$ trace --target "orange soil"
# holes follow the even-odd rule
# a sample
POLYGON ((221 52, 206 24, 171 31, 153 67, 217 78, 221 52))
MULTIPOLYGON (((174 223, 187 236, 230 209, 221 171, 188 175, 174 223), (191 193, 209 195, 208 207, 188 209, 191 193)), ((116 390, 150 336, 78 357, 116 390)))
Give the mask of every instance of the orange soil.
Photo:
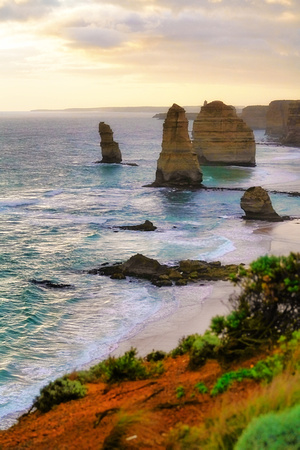
MULTIPOLYGON (((246 381, 234 384, 229 391, 215 398, 197 393, 194 387, 197 382, 203 381, 208 388, 212 388, 217 378, 222 374, 222 370, 216 361, 208 361, 205 366, 197 371, 187 370, 188 356, 184 355, 175 359, 169 358, 164 361, 165 373, 155 379, 121 383, 117 385, 109 386, 99 382, 88 385, 88 393, 85 398, 58 405, 47 413, 43 414, 37 411, 22 417, 16 425, 5 431, 0 431, 0 449, 55 449, 59 450, 66 449, 101 449, 105 439, 112 431, 118 420, 125 415, 134 417, 125 430, 121 447, 109 447, 111 448, 138 449, 151 448, 157 450, 166 448, 166 438, 170 430, 178 423, 196 425, 210 417, 212 410, 216 411, 218 403, 224 400, 235 403, 247 397, 257 389, 257 384, 253 381, 246 381), (176 389, 179 385, 184 387, 185 394, 180 400, 176 396, 176 389), (106 415, 102 419, 100 414, 106 411, 106 415)), ((238 366, 249 367, 264 356, 260 355, 238 366)), ((234 364, 229 370, 235 370, 234 364)))

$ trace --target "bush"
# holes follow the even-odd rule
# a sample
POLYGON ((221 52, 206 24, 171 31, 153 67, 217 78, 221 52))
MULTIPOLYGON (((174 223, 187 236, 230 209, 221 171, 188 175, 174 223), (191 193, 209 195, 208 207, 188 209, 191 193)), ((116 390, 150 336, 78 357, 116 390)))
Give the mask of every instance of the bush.
POLYGON ((146 356, 146 360, 149 362, 155 362, 163 360, 166 356, 166 352, 160 351, 161 350, 155 351, 154 350, 146 356))
POLYGON ((136 356, 137 352, 135 348, 132 348, 119 358, 111 357, 90 368, 88 371, 82 371, 77 373, 77 378, 82 382, 93 382, 97 380, 101 380, 107 383, 112 383, 126 381, 131 381, 144 379, 163 373, 164 369, 163 364, 160 362, 153 364, 148 367, 147 366, 142 358, 136 356))
POLYGON ((275 450, 283 450, 287 449, 292 450, 298 450, 300 447, 300 405, 298 405, 281 413, 271 413, 264 415, 252 420, 239 439, 235 448, 237 450, 258 450, 262 449, 275 450))
POLYGON ((174 358, 177 356, 183 355, 189 352, 195 340, 199 337, 201 337, 197 334, 193 334, 186 337, 183 337, 180 339, 177 347, 171 351, 170 355, 174 358))
POLYGON ((281 335, 285 335, 289 338, 295 330, 300 329, 300 254, 292 253, 286 257, 264 256, 251 263, 248 269, 241 267, 239 273, 231 277, 234 282, 242 288, 239 296, 231 297, 230 301, 233 311, 228 317, 218 316, 211 321, 211 330, 222 338, 222 343, 219 349, 219 359, 231 360, 251 353, 260 346, 275 342, 281 335))
POLYGON ((276 354, 275 356, 269 357, 265 360, 258 361, 258 363, 254 367, 249 369, 245 368, 241 368, 236 371, 227 372, 220 377, 211 391, 212 396, 225 392, 230 386, 234 381, 240 382, 246 379, 265 380, 266 382, 270 382, 275 376, 283 371, 284 367, 283 360, 284 362, 284 355, 280 355, 276 354))
POLYGON ((185 390, 183 386, 178 386, 176 389, 176 397, 179 399, 185 396, 185 390))
POLYGON ((208 389, 204 383, 202 382, 198 382, 195 386, 195 388, 199 393, 204 394, 208 393, 208 389))
POLYGON ((189 369, 195 369, 203 366, 208 358, 216 358, 216 348, 220 345, 220 340, 217 336, 212 334, 211 332, 207 331, 204 335, 196 337, 193 342, 190 349, 190 354, 189 369))
POLYGON ((49 383, 48 385, 41 389, 39 397, 34 401, 33 407, 37 408, 40 411, 45 413, 51 410, 53 406, 72 400, 81 398, 86 395, 87 389, 80 381, 70 381, 67 377, 63 377, 49 383))

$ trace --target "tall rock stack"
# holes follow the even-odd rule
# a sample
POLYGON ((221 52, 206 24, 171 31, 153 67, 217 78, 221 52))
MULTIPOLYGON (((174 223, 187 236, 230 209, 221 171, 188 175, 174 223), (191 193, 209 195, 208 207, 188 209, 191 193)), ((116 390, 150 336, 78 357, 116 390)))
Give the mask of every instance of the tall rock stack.
POLYGON ((194 152, 192 146, 188 131, 188 121, 185 114, 185 110, 175 103, 169 110, 163 125, 163 132, 162 149, 157 164, 156 178, 153 186, 160 186, 193 187, 200 186, 202 181, 202 175, 197 156, 194 152))
POLYGON ((237 115, 234 107, 227 105, 220 101, 214 101, 203 105, 193 125, 193 145, 198 157, 200 164, 209 165, 228 165, 255 166, 255 158, 256 148, 254 136, 252 129, 240 118, 237 115))
POLYGON ((288 145, 292 145, 300 147, 300 100, 295 101, 291 101, 289 104, 286 134, 285 135, 282 141, 283 144, 288 145))
POLYGON ((266 133, 268 136, 276 138, 280 140, 286 135, 288 118, 289 106, 292 100, 273 100, 269 105, 266 116, 266 133))
POLYGON ((120 151, 118 143, 113 140, 113 133, 110 126, 104 122, 99 122, 99 132, 101 140, 100 144, 102 153, 102 158, 101 163, 121 163, 122 159, 121 151, 120 151))

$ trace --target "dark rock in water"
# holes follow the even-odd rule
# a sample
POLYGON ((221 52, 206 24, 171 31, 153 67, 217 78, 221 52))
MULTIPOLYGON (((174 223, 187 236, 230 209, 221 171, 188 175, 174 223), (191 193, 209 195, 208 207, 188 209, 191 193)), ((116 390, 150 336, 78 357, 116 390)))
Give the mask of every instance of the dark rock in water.
POLYGON ((189 282, 196 282, 199 280, 228 280, 231 273, 237 273, 239 265, 223 265, 218 261, 209 263, 204 261, 192 260, 188 260, 180 261, 178 265, 172 266, 162 265, 156 260, 147 257, 140 254, 136 254, 123 264, 116 264, 109 266, 101 266, 97 269, 92 269, 89 273, 109 276, 114 279, 123 279, 127 276, 151 280, 151 283, 159 287, 166 286, 170 286, 174 283, 178 286, 184 286, 189 282))
POLYGON ((147 257, 141 254, 136 254, 127 261, 121 265, 121 269, 125 275, 138 277, 145 278, 150 278, 166 273, 167 266, 162 265, 156 260, 147 257))
POLYGON ((138 225, 126 226, 121 226, 118 228, 125 230, 129 230, 146 231, 154 231, 158 228, 157 227, 153 225, 153 223, 148 220, 147 220, 142 224, 138 225))
POLYGON ((256 220, 277 221, 282 221, 287 218, 283 218, 277 214, 273 208, 270 198, 266 190, 259 186, 257 187, 251 187, 246 191, 241 199, 241 203, 240 204, 245 213, 244 219, 256 220))
POLYGON ((118 143, 113 140, 113 133, 109 125, 103 122, 99 122, 99 132, 101 139, 100 143, 102 154, 102 158, 101 163, 121 163, 122 159, 121 151, 120 151, 118 143))
POLYGON ((29 280, 31 283, 42 287, 53 289, 69 289, 74 287, 73 285, 60 283, 53 282, 49 280, 40 280, 33 279, 29 280))

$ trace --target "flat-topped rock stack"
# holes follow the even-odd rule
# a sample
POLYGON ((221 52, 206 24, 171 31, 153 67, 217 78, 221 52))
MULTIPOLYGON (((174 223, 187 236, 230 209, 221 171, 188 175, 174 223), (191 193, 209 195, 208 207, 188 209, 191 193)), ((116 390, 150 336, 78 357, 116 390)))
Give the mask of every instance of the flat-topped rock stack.
POLYGON ((288 145, 292 145, 300 147, 300 100, 292 101, 289 103, 287 123, 286 129, 286 133, 282 141, 283 144, 288 145))
POLYGON ((266 116, 268 108, 268 105, 252 105, 244 108, 242 110, 240 117, 252 130, 265 130, 266 128, 266 116))
POLYGON ((184 187, 200 187, 202 180, 202 175, 199 163, 191 142, 188 131, 188 121, 185 114, 185 109, 174 103, 169 110, 163 125, 163 132, 162 149, 157 163, 156 178, 152 186, 157 187, 167 186, 184 187))
POLYGON ((99 122, 99 132, 101 140, 100 145, 102 153, 102 158, 101 163, 121 163, 122 159, 121 151, 120 151, 118 143, 113 140, 113 134, 112 130, 110 126, 104 122, 99 122))
POLYGON ((289 110, 289 106, 292 100, 273 100, 269 105, 267 110, 266 119, 266 133, 268 136, 276 138, 280 140, 286 135, 289 110))
POLYGON ((235 108, 220 101, 214 101, 203 105, 193 125, 193 145, 194 149, 197 154, 200 164, 209 165, 228 165, 255 166, 255 160, 256 146, 253 131, 242 119, 237 116, 235 108))

